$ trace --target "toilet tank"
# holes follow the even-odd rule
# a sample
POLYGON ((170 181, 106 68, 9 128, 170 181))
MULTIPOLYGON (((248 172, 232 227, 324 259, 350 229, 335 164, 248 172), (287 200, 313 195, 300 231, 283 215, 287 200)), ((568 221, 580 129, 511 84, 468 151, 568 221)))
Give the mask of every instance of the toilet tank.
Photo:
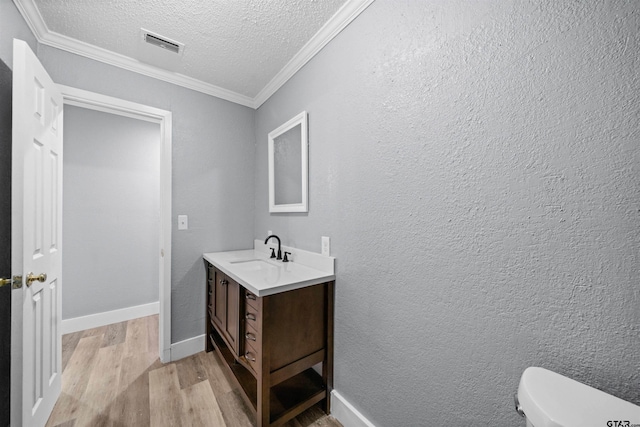
POLYGON ((524 412, 528 426, 539 427, 631 427, 635 425, 640 426, 640 407, 591 387, 543 368, 537 367, 529 367, 524 372, 520 381, 517 396, 519 411, 524 412))

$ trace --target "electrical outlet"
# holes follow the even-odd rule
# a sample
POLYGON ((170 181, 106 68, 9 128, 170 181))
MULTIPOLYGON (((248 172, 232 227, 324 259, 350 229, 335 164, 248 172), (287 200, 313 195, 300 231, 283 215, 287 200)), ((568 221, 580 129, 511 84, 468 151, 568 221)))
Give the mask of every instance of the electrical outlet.
POLYGON ((321 254, 324 256, 330 256, 330 238, 326 236, 322 236, 321 239, 321 254))
POLYGON ((178 230, 187 230, 188 228, 188 216, 186 215, 178 215, 178 230))

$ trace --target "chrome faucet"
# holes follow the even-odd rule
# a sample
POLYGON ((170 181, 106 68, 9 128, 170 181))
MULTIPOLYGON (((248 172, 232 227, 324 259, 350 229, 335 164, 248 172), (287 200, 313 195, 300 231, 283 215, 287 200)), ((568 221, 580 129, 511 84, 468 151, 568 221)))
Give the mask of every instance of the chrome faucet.
MULTIPOLYGON (((265 240, 265 245, 266 245, 269 239, 273 238, 277 239, 278 243, 278 248, 276 260, 280 260, 282 259, 281 248, 281 242, 279 237, 275 235, 269 235, 265 240)), ((276 257, 275 256, 272 249, 271 259, 272 258, 276 257)))

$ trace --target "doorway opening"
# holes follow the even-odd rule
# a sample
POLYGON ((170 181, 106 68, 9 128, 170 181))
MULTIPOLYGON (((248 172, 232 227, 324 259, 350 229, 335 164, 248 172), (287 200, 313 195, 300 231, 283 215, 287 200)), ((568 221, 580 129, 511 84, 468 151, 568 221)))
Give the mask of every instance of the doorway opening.
POLYGON ((158 266, 158 295, 159 299, 158 310, 158 349, 160 360, 164 363, 170 362, 171 356, 170 352, 171 344, 170 334, 171 328, 171 214, 171 112, 67 86, 59 85, 65 105, 102 112, 158 124, 159 128, 159 194, 159 229, 157 246, 158 266))

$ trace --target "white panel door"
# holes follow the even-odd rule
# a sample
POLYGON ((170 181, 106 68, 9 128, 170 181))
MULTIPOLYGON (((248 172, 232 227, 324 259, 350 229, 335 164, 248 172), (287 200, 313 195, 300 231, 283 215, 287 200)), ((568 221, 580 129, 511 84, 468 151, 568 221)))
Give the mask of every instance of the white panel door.
POLYGON ((15 274, 22 274, 22 287, 12 289, 12 362, 11 425, 44 426, 61 391, 61 274, 62 172, 62 122, 63 102, 62 95, 26 43, 14 39, 13 73, 12 188, 12 269, 15 274))

